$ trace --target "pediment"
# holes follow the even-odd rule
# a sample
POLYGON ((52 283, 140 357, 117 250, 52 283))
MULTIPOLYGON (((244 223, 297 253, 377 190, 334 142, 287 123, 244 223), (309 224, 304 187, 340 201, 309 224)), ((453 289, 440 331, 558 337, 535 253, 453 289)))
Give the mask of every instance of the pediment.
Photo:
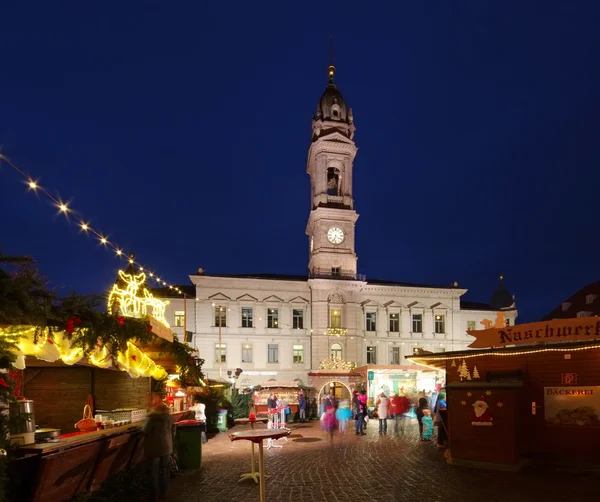
POLYGON ((263 299, 263 302, 277 302, 282 303, 285 301, 279 297, 275 295, 271 295, 263 299))
POLYGON ((432 309, 439 309, 450 310, 450 308, 446 305, 440 302, 438 302, 429 307, 432 309))
POLYGON ((257 302, 258 300, 258 299, 248 294, 244 294, 236 298, 237 301, 250 301, 257 302))
POLYGON ((408 307, 412 309, 417 308, 427 309, 428 307, 424 304, 420 302, 416 301, 407 305, 408 307))
POLYGON ((352 140, 340 133, 336 131, 328 133, 327 130, 324 130, 319 137, 323 140, 327 141, 331 141, 345 143, 350 145, 354 144, 352 140))
POLYGON ((231 298, 224 294, 220 292, 217 293, 208 297, 211 300, 224 300, 231 301, 231 298))
POLYGON ((367 299, 362 302, 361 303, 362 306, 366 306, 377 307, 381 306, 381 304, 375 301, 370 299, 367 299))
POLYGON ((288 301, 291 303, 308 303, 310 302, 306 299, 300 296, 297 296, 288 301))
POLYGON ((395 300, 392 300, 383 304, 386 307, 396 307, 401 308, 405 306, 399 302, 395 300))

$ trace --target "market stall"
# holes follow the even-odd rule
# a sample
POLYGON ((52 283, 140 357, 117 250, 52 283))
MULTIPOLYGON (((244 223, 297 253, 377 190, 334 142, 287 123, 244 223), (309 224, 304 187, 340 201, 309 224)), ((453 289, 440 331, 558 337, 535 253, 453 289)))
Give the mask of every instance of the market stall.
POLYGON ((587 318, 565 319, 469 332, 475 339, 471 346, 481 349, 440 354, 421 354, 406 357, 419 365, 445 371, 447 380, 448 421, 449 443, 452 461, 474 464, 511 466, 516 467, 527 462, 541 461, 562 464, 588 463, 597 464, 597 446, 600 442, 600 320, 596 317, 587 318))

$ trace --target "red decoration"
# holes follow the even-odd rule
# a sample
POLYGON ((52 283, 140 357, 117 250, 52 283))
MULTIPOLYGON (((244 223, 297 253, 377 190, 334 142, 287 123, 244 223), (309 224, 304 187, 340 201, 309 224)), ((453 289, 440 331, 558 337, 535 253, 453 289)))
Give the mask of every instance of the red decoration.
POLYGON ((23 371, 15 369, 9 369, 8 377, 14 384, 14 396, 18 398, 21 394, 22 386, 22 377, 23 371))
POLYGON ((118 321, 119 325, 123 326, 125 322, 123 316, 118 316, 117 319, 117 323, 118 321))
POLYGON ((81 323, 82 322, 80 318, 76 317, 73 318, 75 324, 77 324, 77 325, 81 323))
POLYGON ((74 319, 72 318, 68 320, 66 324, 66 330, 65 328, 66 333, 71 334, 73 333, 74 329, 74 319))
POLYGON ((131 356, 132 360, 136 361, 137 360, 137 356, 135 355, 133 355, 131 356))
POLYGON ((148 326, 147 328, 147 332, 150 333, 152 333, 152 326, 148 326))
POLYGON ((52 345, 54 344, 53 340, 48 337, 47 337, 46 341, 50 344, 52 345))
POLYGON ((0 377, 0 385, 4 387, 9 387, 8 383, 4 380, 5 379, 0 377))

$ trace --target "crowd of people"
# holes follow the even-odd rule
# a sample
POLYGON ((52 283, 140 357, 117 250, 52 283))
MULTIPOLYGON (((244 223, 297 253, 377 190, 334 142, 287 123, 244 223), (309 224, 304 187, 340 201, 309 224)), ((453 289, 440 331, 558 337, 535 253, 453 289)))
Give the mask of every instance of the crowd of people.
POLYGON ((321 398, 320 417, 322 428, 331 434, 336 430, 336 426, 340 433, 347 433, 350 421, 354 420, 354 433, 359 436, 366 434, 365 430, 369 421, 378 420, 378 433, 385 436, 388 432, 388 420, 392 420, 394 433, 404 433, 406 421, 416 417, 419 427, 419 433, 421 441, 430 441, 435 429, 437 429, 437 448, 445 448, 448 440, 447 430, 448 416, 447 405, 445 392, 434 391, 429 393, 422 391, 415 396, 409 396, 403 393, 395 393, 388 397, 385 392, 381 392, 376 398, 373 410, 369 410, 367 394, 365 390, 353 391, 352 400, 339 400, 332 391, 321 398))

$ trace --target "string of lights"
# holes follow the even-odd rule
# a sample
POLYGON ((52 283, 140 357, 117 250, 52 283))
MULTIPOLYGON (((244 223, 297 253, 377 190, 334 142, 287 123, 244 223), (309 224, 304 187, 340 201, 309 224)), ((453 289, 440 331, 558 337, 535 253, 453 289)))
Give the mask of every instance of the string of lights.
POLYGON ((28 186, 28 190, 45 196, 58 209, 58 213, 64 215, 69 223, 75 223, 80 229, 81 233, 89 237, 97 239, 100 245, 107 249, 112 250, 119 258, 127 260, 129 264, 137 266, 141 272, 145 272, 147 276, 158 284, 167 287, 180 295, 184 294, 176 285, 167 283, 160 275, 143 267, 141 263, 134 259, 134 255, 127 252, 115 243, 108 239, 108 235, 101 232, 92 226, 89 221, 86 221, 80 213, 69 207, 69 203, 51 194, 49 190, 41 186, 38 181, 23 170, 17 166, 6 156, 0 153, 0 160, 3 160, 18 173, 23 177, 24 183, 28 186))

